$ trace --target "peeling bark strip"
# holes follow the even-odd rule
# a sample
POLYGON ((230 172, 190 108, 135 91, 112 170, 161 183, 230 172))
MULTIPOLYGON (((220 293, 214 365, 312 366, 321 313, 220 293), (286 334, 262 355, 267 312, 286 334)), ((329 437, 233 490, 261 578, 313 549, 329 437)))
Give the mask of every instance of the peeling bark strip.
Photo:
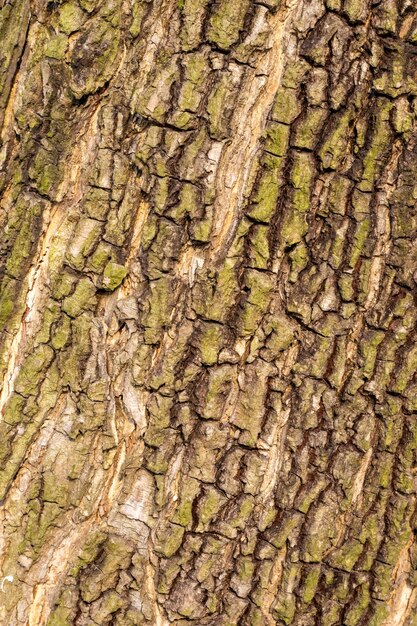
POLYGON ((417 626, 416 412, 417 156, 417 8, 412 0, 134 0, 13 1, 0 8, 0 118, 1 128, 0 171, 1 282, 0 399, 0 623, 10 626, 186 626, 417 626))

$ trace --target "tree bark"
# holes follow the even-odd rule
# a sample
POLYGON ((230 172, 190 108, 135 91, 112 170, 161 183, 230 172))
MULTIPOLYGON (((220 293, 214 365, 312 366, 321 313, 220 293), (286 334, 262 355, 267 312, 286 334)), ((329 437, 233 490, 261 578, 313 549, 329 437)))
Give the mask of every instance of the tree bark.
POLYGON ((417 414, 416 284, 417 280, 417 9, 414 0, 51 0, 14 0, 3 3, 0 15, 0 124, 1 323, 0 622, 8 626, 176 625, 249 626, 417 626, 416 474, 417 414))

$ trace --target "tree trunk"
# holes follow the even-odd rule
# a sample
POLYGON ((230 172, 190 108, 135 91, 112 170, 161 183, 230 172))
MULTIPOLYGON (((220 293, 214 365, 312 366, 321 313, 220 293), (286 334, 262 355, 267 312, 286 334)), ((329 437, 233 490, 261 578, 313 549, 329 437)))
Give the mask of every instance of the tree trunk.
POLYGON ((166 626, 259 626, 282 625, 408 626, 417 625, 416 466, 417 430, 416 326, 417 238, 417 10, 415 0, 57 0, 4 0, 0 14, 1 228, 1 327, 0 622, 6 626, 166 626))

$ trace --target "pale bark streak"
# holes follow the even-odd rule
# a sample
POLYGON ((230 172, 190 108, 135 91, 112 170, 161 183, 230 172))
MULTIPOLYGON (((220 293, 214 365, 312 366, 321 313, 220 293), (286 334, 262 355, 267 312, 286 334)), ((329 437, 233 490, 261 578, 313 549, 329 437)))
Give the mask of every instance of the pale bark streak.
POLYGON ((215 259, 224 255, 237 226, 245 195, 248 191, 247 186, 251 170, 259 149, 259 141, 265 129, 266 120, 281 80, 284 64, 288 59, 285 53, 288 32, 296 5, 294 2, 289 8, 285 8, 273 16, 264 16, 270 31, 270 42, 266 51, 255 68, 249 68, 240 93, 235 114, 231 123, 233 131, 231 140, 222 151, 216 174, 216 184, 217 190, 215 206, 214 227, 212 235, 210 256, 215 259))

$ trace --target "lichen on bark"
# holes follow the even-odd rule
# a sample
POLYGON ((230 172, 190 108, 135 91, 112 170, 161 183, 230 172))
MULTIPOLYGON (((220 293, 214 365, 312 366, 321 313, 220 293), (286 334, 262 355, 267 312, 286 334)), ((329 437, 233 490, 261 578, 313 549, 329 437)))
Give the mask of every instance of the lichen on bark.
POLYGON ((12 626, 168 626, 317 626, 414 626, 417 612, 416 423, 416 298, 417 10, 410 0, 266 0, 261 2, 214 0, 65 1, 21 0, 0 7, 0 140, 0 378, 0 583, 0 622, 12 626))

